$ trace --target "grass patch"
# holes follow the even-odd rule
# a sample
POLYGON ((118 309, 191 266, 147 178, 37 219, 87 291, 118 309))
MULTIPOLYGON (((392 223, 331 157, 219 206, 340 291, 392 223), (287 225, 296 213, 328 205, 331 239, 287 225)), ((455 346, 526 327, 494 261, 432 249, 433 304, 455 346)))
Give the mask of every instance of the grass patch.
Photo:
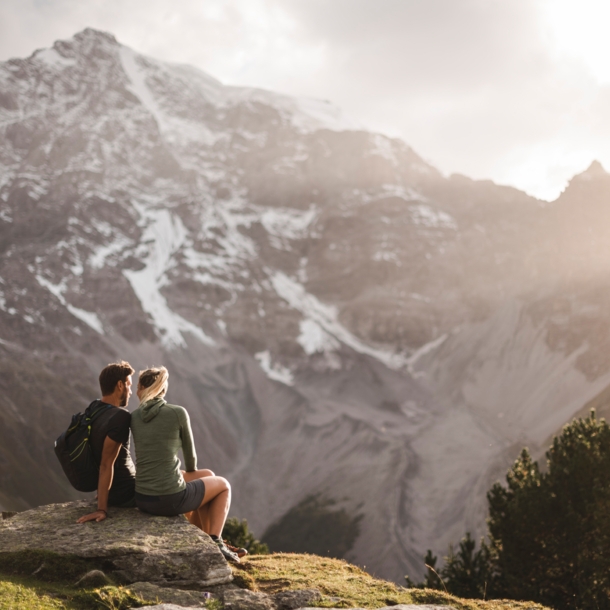
POLYGON ((36 610, 53 610, 62 609, 67 607, 63 602, 50 595, 46 592, 40 591, 30 586, 10 580, 2 580, 0 583, 0 610, 11 610, 25 608, 36 610))
POLYGON ((248 588, 271 594, 286 590, 313 588, 319 589, 324 597, 318 606, 323 607, 352 607, 375 608, 399 604, 425 604, 450 605, 460 610, 544 610, 543 606, 529 602, 518 602, 510 600, 464 600, 440 591, 425 589, 407 589, 390 582, 375 578, 361 569, 342 560, 305 554, 277 554, 253 556, 243 559, 241 564, 234 565, 235 573, 242 571, 249 575, 248 584, 253 583, 248 588))
POLYGON ((0 574, 0 610, 126 610, 130 608, 154 604, 154 601, 147 601, 129 591, 127 587, 106 586, 101 588, 79 589, 57 583, 39 581, 33 578, 29 578, 0 574))
POLYGON ((96 569, 104 570, 106 567, 103 562, 84 559, 76 556, 60 555, 48 551, 34 550, 0 553, 0 573, 9 575, 36 576, 36 580, 54 582, 61 582, 74 583, 83 575, 91 570, 96 569))
MULTIPOLYGON (((429 589, 407 589, 390 582, 375 578, 361 569, 342 560, 314 555, 281 553, 269 555, 255 555, 242 559, 242 563, 233 565, 235 584, 242 587, 271 594, 287 590, 314 588, 319 589, 324 596, 318 607, 348 607, 376 608, 399 604, 419 604, 450 605, 459 610, 546 610, 538 604, 503 600, 482 601, 461 599, 443 592, 429 589)), ((0 570, 0 610, 121 610, 155 604, 157 600, 145 600, 129 591, 129 587, 109 586, 98 588, 75 588, 74 581, 90 566, 78 564, 62 576, 54 567, 45 577, 43 568, 34 576, 7 574, 0 570)), ((13 570, 38 570, 41 564, 54 558, 37 552, 29 555, 22 553, 13 570)), ((208 602, 208 610, 221 610, 219 601, 208 602)))

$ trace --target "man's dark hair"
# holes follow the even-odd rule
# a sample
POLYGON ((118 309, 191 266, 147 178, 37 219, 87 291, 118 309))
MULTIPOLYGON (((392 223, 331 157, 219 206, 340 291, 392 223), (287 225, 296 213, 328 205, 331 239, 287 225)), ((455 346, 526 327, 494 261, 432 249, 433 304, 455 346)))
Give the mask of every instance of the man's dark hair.
POLYGON ((99 380, 102 396, 107 396, 113 393, 118 382, 121 381, 125 382, 128 376, 133 375, 135 371, 127 361, 121 361, 120 362, 108 364, 101 372, 99 376, 99 380))

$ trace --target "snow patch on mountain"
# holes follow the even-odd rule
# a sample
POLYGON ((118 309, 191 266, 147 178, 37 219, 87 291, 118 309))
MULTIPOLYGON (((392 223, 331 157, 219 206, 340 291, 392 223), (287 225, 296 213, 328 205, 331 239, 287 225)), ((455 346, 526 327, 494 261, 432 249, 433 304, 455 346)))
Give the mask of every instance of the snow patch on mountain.
POLYGON ((177 116, 173 116, 161 107, 147 83, 147 70, 142 64, 141 56, 128 47, 120 46, 120 57, 123 68, 130 81, 129 89, 141 102, 154 118, 160 131, 168 143, 183 147, 193 142, 209 146, 213 145, 219 136, 215 134, 202 122, 185 119, 177 116))
POLYGON ((93 269, 100 269, 106 265, 107 260, 113 256, 122 252, 131 244, 131 240, 119 233, 108 223, 96 219, 92 219, 91 224, 103 237, 107 239, 107 242, 95 248, 88 258, 88 265, 93 269))
MULTIPOLYGON (((339 131, 363 129, 360 125, 347 118, 340 109, 326 101, 306 98, 295 98, 256 88, 225 86, 202 72, 179 65, 179 71, 183 77, 188 77, 189 84, 199 86, 201 97, 219 108, 227 108, 243 102, 258 102, 274 107, 286 121, 303 133, 324 129, 339 131)), ((130 81, 129 89, 136 96, 155 118, 160 130, 169 142, 183 146, 189 142, 195 142, 209 146, 227 134, 212 132, 203 122, 190 120, 175 116, 162 108, 147 82, 147 69, 142 63, 143 57, 127 47, 120 46, 120 57, 124 70, 130 81)), ((162 73, 165 69, 165 64, 145 57, 147 62, 154 64, 162 73)), ((262 134, 250 134, 255 138, 262 134)), ((249 134, 242 133, 246 138, 249 134)))
POLYGON ((255 354, 255 358, 259 363, 261 367, 268 377, 273 380, 278 381, 286 385, 292 386, 294 382, 294 378, 292 372, 287 368, 278 363, 272 363, 270 352, 267 350, 255 354))
POLYGON ((340 347, 339 342, 332 336, 325 331, 318 323, 311 319, 305 319, 300 322, 300 333, 296 340, 300 344, 307 355, 311 355, 315 353, 334 351, 340 347))
POLYGON ((142 68, 138 63, 139 55, 129 48, 121 46, 120 51, 120 57, 124 70, 130 81, 128 88, 135 95, 154 117, 161 131, 166 125, 165 118, 157 102, 152 93, 146 84, 146 77, 142 68))
POLYGON ((302 131, 306 131, 314 129, 327 129, 335 131, 346 131, 363 129, 363 126, 345 115, 342 110, 327 101, 300 97, 302 98, 291 98, 297 111, 292 118, 292 123, 302 131))
POLYGON ((432 352, 443 344, 449 336, 445 333, 437 338, 423 345, 411 354, 406 361, 407 369, 412 376, 417 377, 424 374, 421 372, 415 372, 414 367, 422 357, 432 352))
POLYGON ((380 134, 374 134, 372 137, 373 147, 370 152, 372 156, 376 155, 386 159, 391 162, 395 166, 399 165, 392 142, 389 138, 380 134))
POLYGON ((313 206, 307 211, 288 208, 269 208, 262 212, 260 218, 260 222, 266 230, 270 237, 270 242, 272 246, 278 249, 285 249, 289 248, 285 240, 305 239, 308 235, 308 229, 317 216, 317 209, 313 206))
POLYGON ((103 326, 96 313, 87 311, 76 307, 67 302, 63 294, 66 288, 64 282, 57 285, 52 283, 42 276, 38 274, 35 277, 39 284, 51 292, 69 312, 100 334, 104 333, 103 326))
POLYGON ((171 310, 165 298, 160 291, 167 282, 166 272, 174 264, 172 259, 184 243, 186 238, 186 229, 179 218, 166 209, 157 209, 139 204, 135 204, 146 226, 141 242, 148 245, 148 253, 144 259, 145 267, 139 271, 123 270, 124 275, 129 281, 145 312, 151 316, 157 333, 163 345, 169 349, 180 347, 188 347, 182 333, 187 332, 195 336, 198 340, 207 345, 215 345, 215 341, 204 333, 202 329, 171 310))
POLYGON ((351 194, 359 199, 364 203, 374 203, 378 201, 392 197, 403 199, 405 202, 426 201, 427 199, 424 195, 412 187, 393 184, 384 184, 379 188, 372 192, 364 191, 360 189, 353 189, 351 194))
POLYGON ((243 102, 258 102, 276 108, 284 120, 292 125, 303 134, 321 129, 326 129, 334 131, 347 131, 363 129, 362 125, 348 117, 342 110, 328 101, 302 97, 293 97, 261 89, 241 87, 226 87, 224 91, 227 106, 243 102))
POLYGON ((434 228, 458 229, 457 224, 454 218, 445 212, 440 210, 436 210, 429 206, 422 203, 410 207, 411 219, 417 225, 434 228))
POLYGON ((303 286, 283 273, 278 271, 271 275, 271 282, 278 295, 285 300, 295 309, 301 312, 304 316, 317 324, 327 333, 338 341, 358 352, 372 356, 394 370, 405 366, 407 359, 402 355, 371 347, 356 337, 337 321, 337 308, 322 303, 314 296, 306 292, 303 286))
POLYGON ((76 59, 63 57, 55 48, 47 48, 34 52, 34 58, 43 62, 49 67, 53 69, 60 69, 73 66, 76 64, 76 59))

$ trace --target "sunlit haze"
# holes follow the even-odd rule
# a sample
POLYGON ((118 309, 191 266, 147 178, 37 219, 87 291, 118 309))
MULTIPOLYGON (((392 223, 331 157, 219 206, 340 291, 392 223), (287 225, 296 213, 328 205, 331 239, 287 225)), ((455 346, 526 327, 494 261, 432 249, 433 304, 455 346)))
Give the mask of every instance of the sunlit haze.
POLYGON ((610 168, 610 38, 607 34, 610 6, 600 0, 357 0, 183 0, 179 3, 162 0, 87 0, 4 0, 0 6, 0 60, 27 55, 90 26, 114 33, 123 44, 163 60, 193 64, 225 83, 255 86, 295 95, 331 100, 359 125, 404 139, 416 151, 446 174, 459 173, 515 186, 541 198, 555 199, 574 174, 583 171, 595 158, 610 168))

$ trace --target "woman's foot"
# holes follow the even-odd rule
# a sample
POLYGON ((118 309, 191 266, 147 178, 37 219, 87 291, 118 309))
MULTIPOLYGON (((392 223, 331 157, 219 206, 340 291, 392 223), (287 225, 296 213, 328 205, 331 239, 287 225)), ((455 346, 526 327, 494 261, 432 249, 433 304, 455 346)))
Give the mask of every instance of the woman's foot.
POLYGON ((239 548, 231 545, 225 542, 225 544, 229 550, 237 555, 240 559, 246 555, 248 554, 248 552, 245 548, 241 547, 239 548))
POLYGON ((228 548, 221 537, 211 536, 213 540, 227 561, 231 561, 236 563, 240 563, 239 555, 228 548))

